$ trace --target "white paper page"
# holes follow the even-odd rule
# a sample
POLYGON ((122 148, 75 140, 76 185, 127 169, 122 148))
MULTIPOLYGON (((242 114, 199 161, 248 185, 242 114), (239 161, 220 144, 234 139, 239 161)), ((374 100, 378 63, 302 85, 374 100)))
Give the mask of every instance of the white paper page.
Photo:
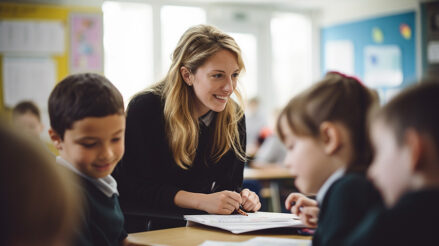
POLYGON ((65 29, 62 21, 36 21, 8 20, 6 21, 0 21, 0 52, 26 53, 62 54, 65 52, 65 29))
POLYGON ((266 245, 275 246, 308 246, 312 245, 311 240, 299 239, 276 238, 272 237, 255 237, 255 238, 242 242, 232 242, 216 241, 212 241, 208 240, 202 243, 200 246, 268 246, 266 245))
POLYGON ((246 242, 245 246, 268 246, 266 245, 275 246, 311 246, 311 240, 301 239, 290 239, 284 238, 264 237, 257 237, 246 241, 246 242))
POLYGON ((190 220, 204 222, 209 222, 216 223, 214 222, 225 223, 231 223, 254 222, 283 222, 293 220, 299 220, 299 217, 293 214, 283 213, 259 212, 253 213, 248 213, 248 216, 238 215, 240 214, 234 215, 215 215, 211 214, 201 215, 186 215, 184 216, 186 220, 190 220))
POLYGON ((252 231, 266 229, 288 227, 305 227, 298 217, 296 215, 283 213, 257 212, 255 213, 248 213, 249 216, 237 215, 185 215, 185 219, 191 222, 194 222, 210 226, 219 228, 230 231, 236 234, 252 231))
POLYGON ((44 112, 44 108, 47 108, 47 101, 51 91, 56 82, 56 71, 55 62, 50 58, 33 58, 11 57, 3 57, 3 88, 5 105, 11 107, 15 106, 20 100, 33 100, 44 112))
POLYGON ((350 75, 354 75, 354 47, 353 43, 349 40, 338 40, 334 41, 329 41, 325 43, 325 67, 326 71, 336 71, 344 73, 350 75))

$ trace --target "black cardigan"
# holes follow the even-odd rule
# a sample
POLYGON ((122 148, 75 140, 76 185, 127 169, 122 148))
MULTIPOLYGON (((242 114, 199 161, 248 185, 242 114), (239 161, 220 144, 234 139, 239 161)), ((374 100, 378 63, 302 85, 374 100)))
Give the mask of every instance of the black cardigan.
MULTIPOLYGON (((175 163, 165 134, 164 109, 164 103, 160 96, 149 92, 145 92, 136 96, 130 101, 127 112, 125 142, 125 153, 114 174, 118 184, 122 209, 124 210, 124 206, 174 212, 185 213, 184 209, 178 208, 174 203, 174 197, 179 190, 200 193, 210 193, 213 181, 215 184, 215 191, 238 189, 242 186, 244 162, 238 159, 232 149, 224 155, 218 163, 214 163, 208 156, 213 139, 213 132, 216 114, 208 127, 204 126, 204 122, 200 124, 199 142, 195 159, 191 168, 184 170, 175 163)), ((245 121, 244 116, 239 122, 239 128, 241 144, 245 150, 245 121)))
POLYGON ((338 246, 342 244, 354 229, 365 218, 369 211, 373 210, 374 208, 383 206, 380 194, 371 183, 365 178, 363 174, 355 173, 348 173, 332 184, 323 199, 322 204, 319 204, 320 210, 317 229, 313 237, 313 246, 326 245, 331 245, 338 246))
POLYGON ((439 245, 438 229, 439 213, 439 189, 435 188, 431 188, 409 192, 403 195, 399 201, 391 209, 377 209, 371 212, 355 230, 344 245, 352 246, 383 245, 439 245))

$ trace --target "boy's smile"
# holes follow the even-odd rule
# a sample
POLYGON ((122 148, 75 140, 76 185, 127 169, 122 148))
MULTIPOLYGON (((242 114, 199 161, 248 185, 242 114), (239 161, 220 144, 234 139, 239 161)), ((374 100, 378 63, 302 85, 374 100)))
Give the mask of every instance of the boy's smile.
POLYGON ((102 178, 112 173, 115 167, 124 154, 124 149, 125 115, 117 114, 101 117, 87 117, 81 120, 74 122, 72 129, 67 129, 64 135, 64 139, 59 141, 56 145, 60 152, 60 156, 69 162, 81 172, 86 175, 93 178, 102 178))

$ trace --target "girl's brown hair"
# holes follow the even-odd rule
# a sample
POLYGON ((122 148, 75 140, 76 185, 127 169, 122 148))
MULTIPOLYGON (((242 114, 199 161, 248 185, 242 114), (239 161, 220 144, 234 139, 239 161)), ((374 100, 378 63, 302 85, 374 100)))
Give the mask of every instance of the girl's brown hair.
MULTIPOLYGON (((353 149, 353 157, 349 164, 348 171, 364 171, 372 160, 372 150, 368 133, 367 115, 372 106, 377 101, 377 97, 356 78, 352 77, 336 72, 329 72, 322 80, 289 101, 287 105, 280 113, 279 118, 285 117, 291 130, 297 135, 302 136, 318 137, 320 133, 320 126, 323 122, 328 121, 337 122, 343 124, 348 130, 353 149)), ((277 126, 277 131, 282 141, 286 140, 285 139, 278 119, 277 126)))

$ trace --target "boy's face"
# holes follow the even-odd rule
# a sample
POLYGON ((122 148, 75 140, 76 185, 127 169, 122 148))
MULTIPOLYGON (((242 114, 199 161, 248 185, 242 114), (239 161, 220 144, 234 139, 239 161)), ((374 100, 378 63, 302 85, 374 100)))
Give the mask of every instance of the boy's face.
POLYGON ((26 112, 22 114, 17 114, 13 116, 13 123, 20 129, 24 131, 30 135, 38 138, 43 130, 43 126, 37 116, 30 112, 26 112))
POLYGON ((328 168, 325 168, 326 160, 326 156, 322 146, 317 140, 311 137, 305 137, 297 136, 290 128, 285 117, 281 117, 280 122, 282 131, 284 135, 285 145, 287 149, 287 154, 284 162, 289 169, 291 174, 295 177, 295 185, 301 192, 314 194, 317 193, 323 184, 330 175, 328 172, 328 168))
POLYGON ((385 203, 389 207, 393 206, 404 192, 408 189, 409 179, 411 175, 410 166, 410 159, 411 161, 410 151, 406 145, 398 145, 396 137, 393 131, 381 120, 376 120, 372 125, 372 141, 375 151, 374 159, 371 166, 368 171, 368 175, 371 179, 382 195, 385 203))
POLYGON ((103 117, 87 117, 74 123, 71 129, 66 130, 64 136, 64 140, 57 139, 59 142, 52 137, 60 153, 61 157, 68 161, 84 174, 93 178, 101 178, 111 174, 117 164, 122 157, 124 152, 125 115, 115 114, 103 117))

